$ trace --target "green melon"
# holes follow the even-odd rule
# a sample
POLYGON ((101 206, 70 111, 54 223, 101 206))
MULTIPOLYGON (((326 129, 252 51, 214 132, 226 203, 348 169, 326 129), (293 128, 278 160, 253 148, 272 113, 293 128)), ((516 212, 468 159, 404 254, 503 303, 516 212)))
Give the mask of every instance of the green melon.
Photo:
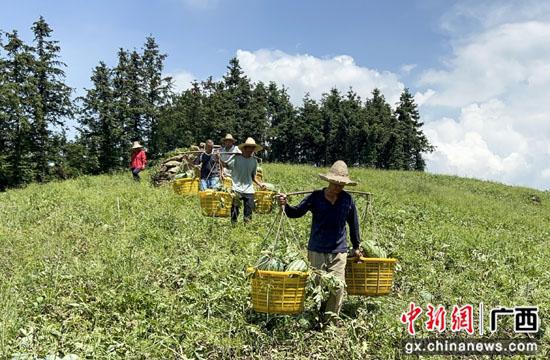
POLYGON ((274 271, 284 271, 285 268, 285 264, 279 259, 275 258, 271 258, 268 263, 267 265, 267 269, 265 270, 274 271))
POLYGON ((259 270, 267 270, 267 265, 271 258, 269 255, 263 255, 256 263, 255 268, 259 270))
POLYGON ((286 266, 286 271, 294 271, 305 272, 308 270, 308 266, 306 262, 300 259, 297 259, 288 264, 287 268, 286 266))

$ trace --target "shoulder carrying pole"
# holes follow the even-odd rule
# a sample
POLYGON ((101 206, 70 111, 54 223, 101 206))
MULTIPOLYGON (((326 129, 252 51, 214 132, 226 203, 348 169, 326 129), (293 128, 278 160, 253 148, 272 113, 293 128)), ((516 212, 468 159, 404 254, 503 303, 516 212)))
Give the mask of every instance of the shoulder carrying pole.
MULTIPOLYGON (((372 207, 372 203, 373 193, 360 191, 346 190, 345 189, 346 192, 359 195, 366 196, 367 200, 367 208, 371 208, 372 207)), ((287 196, 300 195, 309 194, 313 192, 315 190, 306 190, 304 191, 300 191, 288 193, 286 193, 287 196)), ((274 197, 278 195, 276 194, 275 193, 274 197)))
MULTIPOLYGON (((288 193, 285 195, 289 196, 296 195, 309 194, 315 191, 313 190, 304 190, 306 191, 301 191, 288 193)), ((346 192, 354 194, 365 195, 369 197, 373 195, 373 193, 360 191, 346 190, 345 190, 346 192)))

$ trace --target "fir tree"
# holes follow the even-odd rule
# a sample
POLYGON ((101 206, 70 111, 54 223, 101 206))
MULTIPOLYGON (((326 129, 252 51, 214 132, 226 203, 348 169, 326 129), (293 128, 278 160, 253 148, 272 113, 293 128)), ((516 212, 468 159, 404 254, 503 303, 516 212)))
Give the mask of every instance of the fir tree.
POLYGON ((338 90, 334 88, 324 95, 321 101, 321 110, 323 121, 323 131, 325 142, 323 145, 323 151, 324 155, 323 164, 328 165, 337 160, 345 158, 345 152, 342 147, 342 143, 346 141, 347 133, 347 126, 342 107, 342 99, 338 90))
POLYGON ((364 154, 365 163, 369 166, 380 168, 388 168, 389 155, 387 151, 391 151, 390 146, 391 145, 390 136, 394 121, 390 105, 386 101, 379 89, 374 89, 372 93, 373 97, 367 100, 365 105, 366 117, 369 130, 367 140, 369 146, 365 149, 364 154))
MULTIPOLYGON (((139 140, 139 136, 135 134, 131 127, 132 119, 136 117, 130 108, 130 102, 132 95, 131 87, 135 88, 139 86, 133 86, 129 76, 132 72, 134 80, 136 77, 135 71, 130 70, 130 53, 124 49, 120 48, 117 54, 118 62, 116 66, 112 69, 113 81, 113 102, 115 121, 118 127, 122 129, 122 133, 114 147, 118 149, 127 149, 131 144, 132 140, 139 140)), ((126 153, 118 158, 122 162, 125 158, 126 153)))
POLYGON ((404 134, 403 145, 404 159, 404 169, 409 170, 416 170, 423 171, 425 167, 425 162, 422 156, 422 152, 431 152, 434 148, 430 145, 428 140, 421 129, 423 124, 420 120, 420 115, 412 95, 406 87, 401 96, 395 112, 397 119, 403 130, 404 134))
POLYGON ((344 159, 351 164, 361 164, 360 154, 364 145, 363 130, 365 119, 360 97, 350 88, 346 96, 342 101, 342 108, 344 123, 344 127, 341 131, 343 138, 340 136, 341 156, 338 158, 344 159))
POLYGON ((126 126, 126 130, 130 141, 146 138, 147 129, 147 125, 144 118, 144 106, 145 102, 143 90, 142 71, 141 72, 142 63, 142 59, 139 53, 135 50, 130 53, 129 61, 126 65, 126 87, 125 91, 127 96, 128 117, 126 126))
POLYGON ((141 65, 142 69, 141 74, 143 85, 143 124, 144 132, 143 137, 149 141, 149 152, 154 155, 159 151, 155 139, 159 139, 154 135, 158 130, 158 122, 161 109, 167 104, 172 86, 170 77, 163 77, 162 72, 164 67, 163 63, 167 56, 166 54, 161 54, 158 46, 154 38, 149 35, 146 40, 143 50, 143 54, 141 58, 141 65))
POLYGON ((95 173, 111 171, 121 166, 120 157, 124 155, 124 150, 121 146, 120 138, 123 137, 123 128, 117 120, 115 111, 114 94, 112 82, 112 71, 107 67, 105 63, 101 62, 93 71, 91 78, 93 88, 86 90, 86 95, 81 99, 83 104, 79 121, 82 126, 80 130, 82 138, 88 146, 88 156, 92 158, 97 158, 98 169, 90 169, 95 173))
POLYGON ((0 153, 0 192, 5 190, 8 186, 10 174, 9 173, 9 165, 8 158, 10 127, 9 128, 8 102, 9 92, 7 88, 7 61, 3 57, 3 34, 0 30, 0 149, 3 149, 0 153))
POLYGON ((303 100, 303 105, 299 108, 297 118, 297 127, 302 128, 302 138, 300 142, 299 161, 302 162, 320 164, 324 157, 323 147, 325 142, 324 134, 322 130, 323 122, 321 111, 317 102, 311 99, 307 93, 303 100))
POLYGON ((251 115, 250 108, 252 100, 252 87, 249 79, 244 74, 237 58, 232 58, 229 63, 227 73, 224 77, 225 93, 226 98, 225 107, 226 120, 234 124, 235 132, 238 138, 243 139, 250 136, 247 132, 251 129, 247 125, 251 120, 251 115))
POLYGON ((123 130, 123 135, 120 137, 118 146, 122 148, 130 146, 131 142, 140 139, 142 134, 142 111, 141 106, 143 102, 142 99, 140 75, 140 62, 139 55, 135 50, 131 53, 121 48, 118 52, 118 62, 113 71, 114 106, 115 110, 116 121, 123 130))
POLYGON ((295 111, 290 101, 290 99, 285 89, 279 89, 275 83, 271 82, 268 87, 267 92, 267 119, 270 126, 266 143, 270 149, 270 159, 274 161, 289 162, 294 160, 296 148, 295 137, 293 133, 295 129, 295 111))
POLYGON ((19 37, 17 31, 6 34, 6 42, 1 45, 6 54, 6 59, 2 61, 2 74, 0 80, 0 113, 2 117, 2 129, 3 154, 2 175, 7 186, 19 186, 31 180, 34 176, 32 161, 32 151, 30 139, 31 135, 31 126, 32 100, 35 96, 36 85, 33 81, 32 73, 35 61, 32 52, 32 48, 24 43, 19 37))
POLYGON ((235 127, 236 117, 236 113, 234 101, 232 101, 231 95, 225 88, 224 81, 216 82, 210 76, 207 80, 201 83, 202 89, 197 86, 193 88, 193 113, 190 113, 190 120, 199 131, 196 135, 195 140, 196 143, 212 138, 215 142, 227 132, 231 133, 236 137, 238 137, 235 127))
POLYGON ((243 132, 246 136, 250 136, 260 143, 265 143, 267 137, 268 121, 268 113, 267 90, 262 82, 257 83, 252 90, 252 96, 250 105, 248 110, 249 118, 248 123, 243 126, 243 132))
POLYGON ((50 143, 52 132, 51 127, 64 127, 64 118, 72 116, 73 112, 73 105, 70 97, 72 89, 64 83, 65 74, 62 68, 66 66, 63 62, 59 61, 60 48, 57 41, 50 39, 52 30, 42 16, 33 24, 35 60, 33 64, 33 75, 36 86, 36 93, 32 100, 33 113, 32 132, 33 156, 37 169, 36 180, 40 182, 45 181, 48 170, 48 157, 56 150, 50 143))

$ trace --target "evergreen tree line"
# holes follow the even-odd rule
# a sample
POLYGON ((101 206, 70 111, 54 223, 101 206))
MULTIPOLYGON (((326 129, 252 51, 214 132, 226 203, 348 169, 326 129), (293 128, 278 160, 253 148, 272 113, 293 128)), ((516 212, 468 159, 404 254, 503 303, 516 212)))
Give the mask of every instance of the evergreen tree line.
POLYGON ((203 82, 194 81, 189 89, 179 93, 174 92, 171 78, 162 76, 166 54, 161 53, 154 37, 147 37, 141 50, 118 49, 116 66, 110 67, 101 61, 92 71, 91 86, 82 97, 71 99, 72 89, 65 84, 64 64, 59 59, 60 48, 57 41, 51 39, 52 30, 41 16, 33 25, 34 40, 30 45, 23 42, 16 31, 0 34, 0 171, 0 186, 19 186, 32 181, 40 182, 82 174, 97 174, 127 168, 131 142, 137 140, 145 144, 150 158, 158 158, 177 147, 185 147, 212 138, 217 142, 228 132, 241 141, 250 136, 267 148, 261 156, 271 161, 328 165, 340 158, 351 164, 385 169, 422 170, 426 167, 421 154, 433 150, 422 131, 420 118, 413 96, 405 88, 394 111, 379 90, 374 90, 370 99, 362 100, 351 88, 345 95, 332 88, 318 102, 306 94, 300 106, 293 105, 285 88, 272 83, 252 82, 243 72, 236 57, 230 60, 225 76, 218 81, 210 77, 203 82), (68 121, 77 124, 77 137, 68 141, 66 134, 68 121))
POLYGON ((9 186, 18 186, 33 181, 43 182, 50 178, 49 163, 60 159, 60 144, 65 142, 64 120, 74 116, 74 107, 71 98, 72 89, 64 83, 65 74, 63 69, 65 65, 59 59, 60 48, 57 41, 51 39, 52 30, 41 16, 31 27, 34 38, 32 44, 27 44, 22 41, 17 31, 7 32, 0 32, 0 189, 9 186))
POLYGON ((412 94, 405 88, 394 111, 378 89, 373 90, 371 98, 364 101, 351 89, 344 95, 334 88, 324 95, 320 101, 312 100, 307 93, 299 107, 293 106, 286 89, 273 83, 252 83, 241 69, 236 58, 230 60, 226 75, 219 82, 210 78, 200 83, 194 82, 191 88, 173 96, 168 106, 160 113, 158 138, 153 149, 156 154, 210 138, 219 139, 228 131, 242 141, 249 135, 269 148, 263 156, 272 161, 328 165, 341 158, 351 164, 386 169, 423 170, 426 166, 421 153, 433 150, 421 129, 420 116, 412 94))
POLYGON ((158 146, 160 128, 159 119, 168 106, 173 95, 171 78, 162 76, 165 54, 161 54, 153 37, 147 37, 141 52, 118 49, 118 64, 111 69, 102 61, 94 68, 91 77, 92 87, 86 90, 85 96, 77 99, 79 111, 77 117, 79 134, 73 144, 74 153, 69 157, 76 160, 81 157, 87 160, 80 165, 80 170, 85 173, 97 174, 128 167, 129 149, 132 141, 141 140, 150 147, 150 155, 159 155, 158 146))

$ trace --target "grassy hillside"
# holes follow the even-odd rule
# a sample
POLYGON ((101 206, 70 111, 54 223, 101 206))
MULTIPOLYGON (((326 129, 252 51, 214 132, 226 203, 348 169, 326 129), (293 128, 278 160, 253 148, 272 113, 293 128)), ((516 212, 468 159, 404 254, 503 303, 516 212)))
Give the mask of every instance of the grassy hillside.
MULTIPOLYGON (((399 319, 411 300, 424 307, 428 303, 447 305, 484 303, 487 309, 496 306, 539 305, 543 328, 538 335, 542 344, 540 359, 550 352, 550 193, 461 178, 426 174, 353 169, 351 175, 361 182, 355 189, 374 192, 375 218, 363 224, 363 237, 372 237, 375 222, 380 243, 399 263, 392 296, 376 298, 347 297, 343 308, 344 327, 313 331, 315 313, 309 300, 305 314, 299 317, 258 315, 251 311, 249 288, 243 269, 258 257, 261 242, 275 215, 256 215, 251 224, 232 227, 227 219, 202 218, 196 197, 177 196, 168 188, 151 188, 146 181, 136 185, 126 173, 113 176, 83 177, 65 182, 30 186, 25 189, 0 194, 0 358, 9 358, 18 353, 38 356, 76 354, 84 358, 232 358, 236 357, 281 359, 362 358, 384 359, 401 357, 400 340, 408 337, 399 319), (532 193, 542 201, 538 205, 530 199, 532 193)), ((268 180, 288 191, 318 188, 325 184, 315 175, 322 169, 299 166, 264 165, 268 180)), ((294 229, 305 247, 310 220, 309 216, 293 221, 294 229)), ((497 337, 513 335, 510 326, 502 322, 497 337)), ((419 322, 420 336, 428 335, 419 322)))

